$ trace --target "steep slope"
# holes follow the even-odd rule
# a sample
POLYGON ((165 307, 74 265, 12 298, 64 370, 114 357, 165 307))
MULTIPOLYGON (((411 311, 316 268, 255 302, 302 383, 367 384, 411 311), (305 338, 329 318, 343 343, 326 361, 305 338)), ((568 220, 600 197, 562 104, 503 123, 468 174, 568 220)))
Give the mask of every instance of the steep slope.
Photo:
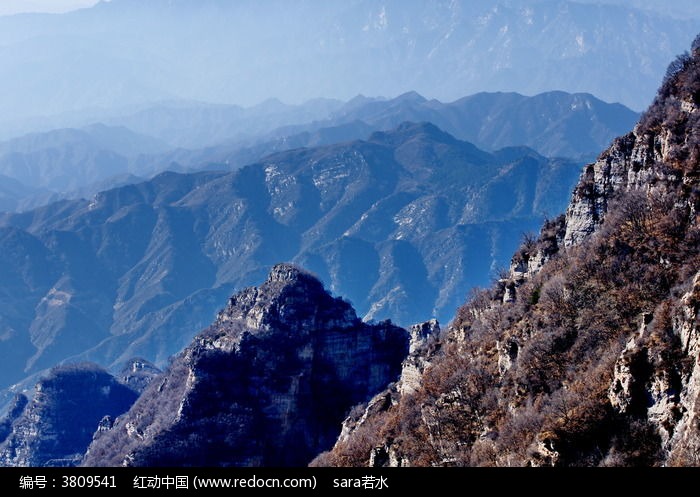
POLYGON ((539 226, 545 213, 562 210, 580 167, 567 161, 546 159, 525 147, 489 154, 428 124, 405 124, 392 131, 374 134, 369 140, 279 153, 232 173, 162 174, 152 180, 100 193, 89 201, 62 202, 22 214, 0 216, 0 327, 0 369, 4 387, 73 355, 109 366, 139 355, 160 365, 188 344, 195 331, 209 324, 221 301, 237 289, 255 283, 278 261, 295 261, 318 274, 333 292, 349 297, 364 318, 378 320, 389 318, 406 325, 432 316, 447 321, 472 285, 483 285, 519 244, 522 232, 539 226))
POLYGON ((338 434, 340 422, 354 404, 368 399, 398 376, 400 364, 409 347, 406 331, 385 322, 371 326, 358 319, 350 304, 327 293, 317 279, 291 265, 281 264, 274 267, 262 285, 241 291, 232 297, 213 325, 199 335, 175 360, 163 377, 152 384, 128 413, 117 419, 110 430, 101 432, 91 446, 83 464, 121 466, 303 466, 320 451, 330 447, 338 434))
POLYGON ((545 224, 538 239, 528 240, 514 256, 509 274, 490 290, 479 293, 461 308, 449 331, 426 345, 421 356, 422 375, 408 392, 397 387, 382 394, 392 399, 355 421, 349 418, 344 437, 314 464, 367 465, 533 465, 575 466, 584 465, 697 465, 700 442, 697 421, 700 392, 698 388, 698 294, 700 287, 700 227, 697 220, 700 203, 700 38, 695 41, 692 54, 675 60, 655 101, 632 133, 620 138, 584 171, 565 216, 545 224))
POLYGON ((105 371, 94 365, 83 364, 57 367, 37 384, 33 399, 29 402, 23 395, 19 395, 3 424, 8 424, 9 430, 0 445, 0 465, 5 466, 71 466, 79 462, 99 425, 103 429, 109 426, 112 419, 128 410, 138 396, 138 392, 120 383, 105 371))

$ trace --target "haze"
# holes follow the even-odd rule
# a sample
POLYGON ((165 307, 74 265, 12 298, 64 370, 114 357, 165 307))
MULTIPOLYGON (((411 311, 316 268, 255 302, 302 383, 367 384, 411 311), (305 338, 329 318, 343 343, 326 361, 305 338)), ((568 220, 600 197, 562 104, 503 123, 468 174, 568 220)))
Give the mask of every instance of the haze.
POLYGON ((4 0, 0 5, 0 15, 9 15, 21 13, 30 13, 34 12, 51 13, 61 13, 92 6, 96 4, 100 0, 4 0))
MULTIPOLYGON (((410 91, 447 102, 481 91, 513 91, 528 95, 554 90, 591 93, 607 102, 620 102, 638 111, 648 106, 670 60, 688 47, 700 27, 694 16, 700 10, 691 2, 676 2, 666 17, 661 11, 663 2, 637 0, 635 4, 655 11, 616 6, 553 0, 456 1, 390 0, 281 1, 163 0, 115 0, 61 15, 0 16, 0 69, 8 76, 0 81, 0 138, 59 127, 84 125, 163 104, 207 103, 250 106, 275 98, 294 105, 319 97, 348 100, 358 95, 392 97, 410 91)), ((1 12, 60 11, 89 6, 95 0, 13 1, 3 3, 1 12)))

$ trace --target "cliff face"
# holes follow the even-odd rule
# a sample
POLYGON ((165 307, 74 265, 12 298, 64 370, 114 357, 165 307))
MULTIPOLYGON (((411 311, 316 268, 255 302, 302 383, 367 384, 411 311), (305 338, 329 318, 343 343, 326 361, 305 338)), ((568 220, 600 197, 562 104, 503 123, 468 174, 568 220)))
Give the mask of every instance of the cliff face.
MULTIPOLYGON (((566 231, 564 241, 566 246, 579 244, 601 226, 610 202, 624 192, 637 191, 649 196, 666 194, 669 187, 676 186, 681 182, 690 186, 695 177, 684 175, 682 170, 673 167, 674 161, 671 156, 678 153, 673 143, 674 138, 667 129, 654 129, 639 123, 634 131, 623 137, 616 139, 610 148, 602 154, 596 162, 586 167, 566 213, 566 231)), ((681 104, 688 119, 694 119, 697 109, 692 102, 682 100, 681 104)))
POLYGON ((698 208, 700 204, 700 50, 696 40, 692 55, 682 56, 672 65, 656 100, 631 133, 616 140, 596 161, 585 168, 565 215, 546 223, 538 239, 527 240, 513 258, 510 271, 491 289, 478 294, 461 308, 455 321, 423 355, 424 368, 418 379, 411 372, 413 389, 387 391, 390 401, 370 404, 348 428, 333 450, 319 457, 314 464, 359 465, 698 465, 700 441, 697 424, 700 402, 698 326, 700 272, 698 208))
POLYGON ((247 289, 233 296, 214 324, 198 336, 178 357, 163 377, 151 384, 130 411, 115 422, 112 428, 99 434, 91 446, 84 461, 86 465, 118 465, 273 466, 304 465, 322 450, 328 449, 337 438, 341 422, 353 405, 366 400, 397 378, 401 362, 409 349, 406 331, 385 322, 374 325, 362 323, 349 303, 328 294, 317 279, 291 265, 282 264, 274 267, 262 286, 247 289))

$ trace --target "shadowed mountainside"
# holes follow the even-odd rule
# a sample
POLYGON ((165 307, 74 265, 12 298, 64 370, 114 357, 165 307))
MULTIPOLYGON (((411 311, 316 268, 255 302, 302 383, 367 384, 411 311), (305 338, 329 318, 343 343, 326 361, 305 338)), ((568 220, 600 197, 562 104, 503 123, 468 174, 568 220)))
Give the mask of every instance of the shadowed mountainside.
POLYGON ((0 264, 0 311, 2 374, 6 386, 71 356, 108 365, 139 355, 160 364, 187 344, 195 331, 210 321, 221 301, 235 289, 254 283, 279 261, 295 261, 318 274, 333 292, 347 296, 366 319, 390 318, 405 325, 432 316, 447 320, 472 286, 487 283, 507 253, 516 248, 523 232, 540 224, 544 213, 560 211, 578 173, 578 165, 562 160, 548 160, 526 148, 507 149, 491 154, 456 139, 432 125, 407 123, 390 132, 374 134, 369 140, 280 153, 231 173, 161 174, 150 181, 100 193, 91 200, 63 202, 29 212, 0 216, 0 246, 4 256, 0 264))

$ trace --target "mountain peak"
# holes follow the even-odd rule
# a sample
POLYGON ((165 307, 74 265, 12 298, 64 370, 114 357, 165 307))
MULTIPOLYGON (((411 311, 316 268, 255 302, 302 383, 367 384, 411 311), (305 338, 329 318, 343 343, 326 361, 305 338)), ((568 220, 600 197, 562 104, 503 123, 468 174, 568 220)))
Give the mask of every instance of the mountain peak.
POLYGON ((380 131, 372 133, 367 141, 394 145, 408 140, 415 137, 427 137, 437 142, 450 143, 457 142, 456 138, 430 122, 415 122, 405 121, 394 129, 389 131, 380 131))
POLYGON ((427 102, 427 99, 415 91, 408 91, 394 98, 392 102, 400 103, 404 103, 419 104, 427 102))
POLYGON ((280 263, 272 268, 266 280, 262 285, 245 289, 232 296, 229 300, 229 304, 218 316, 218 323, 232 322, 237 320, 245 322, 247 328, 256 332, 266 333, 272 330, 298 328, 303 321, 310 330, 323 327, 350 328, 358 325, 360 321, 351 305, 342 299, 333 297, 327 293, 320 281, 308 272, 289 263, 280 263))
POLYGON ((271 113, 280 112, 286 110, 289 106, 277 98, 272 97, 265 100, 252 107, 254 109, 258 112, 265 113, 271 113))
POLYGON ((301 268, 289 263, 280 263, 273 266, 269 273, 267 280, 269 282, 281 282, 298 283, 302 281, 314 280, 314 277, 308 272, 301 268))
POLYGON ((329 449, 337 438, 343 418, 354 404, 366 401, 398 376, 402 361, 408 350, 408 332, 385 321, 374 326, 357 320, 350 304, 328 294, 314 277, 290 264, 277 264, 262 285, 246 289, 233 296, 215 324, 201 334, 173 363, 161 380, 151 385, 133 408, 93 442, 84 461, 86 465, 287 466, 305 465, 320 451, 329 449))

